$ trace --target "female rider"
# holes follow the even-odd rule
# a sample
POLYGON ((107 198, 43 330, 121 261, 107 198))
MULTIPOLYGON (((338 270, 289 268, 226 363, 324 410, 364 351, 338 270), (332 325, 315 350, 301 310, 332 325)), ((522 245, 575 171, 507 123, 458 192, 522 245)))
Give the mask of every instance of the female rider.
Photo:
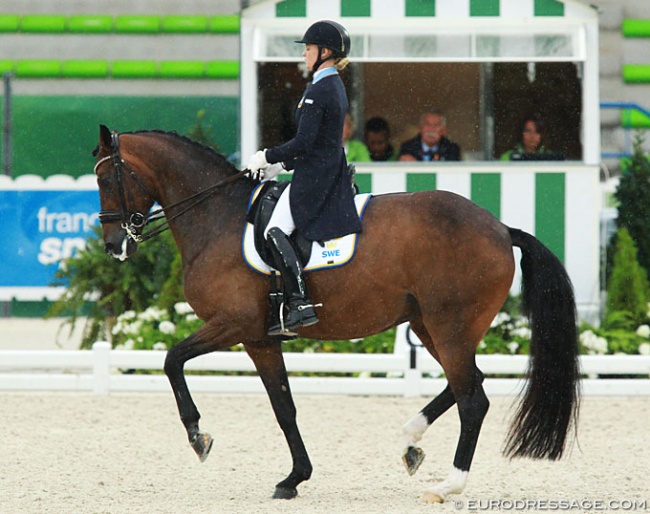
POLYGON ((259 151, 252 155, 247 166, 250 171, 264 179, 274 178, 283 168, 294 170, 292 181, 282 194, 264 233, 284 282, 289 312, 283 322, 269 328, 269 335, 287 334, 298 328, 319 322, 308 294, 301 264, 290 236, 296 228, 307 238, 314 241, 323 241, 362 231, 354 203, 354 196, 344 151, 341 143, 345 116, 348 110, 348 102, 345 88, 338 72, 348 64, 350 38, 346 29, 334 21, 318 21, 309 27, 301 40, 295 42, 305 44, 303 55, 308 69, 313 72, 313 78, 298 104, 295 115, 297 130, 295 137, 282 145, 259 151))

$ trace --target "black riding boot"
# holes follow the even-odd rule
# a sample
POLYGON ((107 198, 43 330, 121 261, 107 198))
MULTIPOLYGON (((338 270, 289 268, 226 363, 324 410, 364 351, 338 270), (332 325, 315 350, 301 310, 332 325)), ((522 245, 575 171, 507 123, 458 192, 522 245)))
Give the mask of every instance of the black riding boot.
POLYGON ((291 240, 281 229, 275 227, 270 229, 267 235, 267 239, 274 259, 283 279, 286 296, 285 301, 288 305, 289 311, 283 323, 270 327, 268 333, 270 335, 280 335, 284 332, 290 331, 302 326, 309 326, 317 323, 318 319, 314 311, 314 306, 309 298, 306 284, 303 274, 303 269, 291 240))

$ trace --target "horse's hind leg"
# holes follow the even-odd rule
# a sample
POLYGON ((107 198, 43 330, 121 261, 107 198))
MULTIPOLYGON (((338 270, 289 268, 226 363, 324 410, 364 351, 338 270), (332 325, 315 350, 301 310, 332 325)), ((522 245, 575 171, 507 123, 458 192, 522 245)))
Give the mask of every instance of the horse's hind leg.
POLYGON ((297 485, 310 478, 312 471, 312 466, 296 422, 296 408, 292 397, 280 342, 258 345, 244 345, 246 350, 253 361, 266 389, 277 420, 285 436, 291 453, 293 465, 292 470, 286 478, 277 484, 273 497, 277 499, 290 499, 297 496, 297 485))
POLYGON ((404 453, 402 457, 404 464, 409 475, 414 475, 423 461, 425 456, 424 452, 418 444, 424 433, 432 423, 455 403, 455 399, 448 384, 444 390, 403 426, 403 433, 406 440, 404 453))
POLYGON ((489 407, 489 402, 482 387, 483 374, 476 368, 473 354, 470 361, 462 364, 452 366, 443 359, 443 366, 446 371, 449 384, 457 403, 461 424, 461 430, 453 463, 454 468, 445 480, 426 490, 423 495, 422 500, 429 502, 444 502, 448 494, 458 494, 462 492, 465 486, 484 417, 489 407))
MULTIPOLYGON (((425 455, 418 443, 421 439, 424 433, 432 423, 453 406, 456 400, 448 384, 444 390, 429 403, 417 414, 406 423, 403 428, 403 433, 405 440, 405 448, 402 458, 407 471, 411 476, 415 474, 424 459, 425 455)), ((438 359, 430 337, 428 333, 420 321, 413 320, 411 323, 411 328, 434 357, 438 359)))

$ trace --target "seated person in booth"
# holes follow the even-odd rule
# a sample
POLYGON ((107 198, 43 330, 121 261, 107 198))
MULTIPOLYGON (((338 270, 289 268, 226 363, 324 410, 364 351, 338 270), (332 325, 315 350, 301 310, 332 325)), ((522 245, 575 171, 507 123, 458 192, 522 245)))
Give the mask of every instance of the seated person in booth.
POLYGON ((459 145, 447 138, 447 125, 446 118, 443 112, 433 108, 432 110, 425 112, 420 116, 419 127, 419 133, 413 138, 402 143, 399 154, 399 161, 461 161, 461 151, 459 145))
POLYGON ((354 121, 351 115, 348 112, 345 117, 343 130, 342 143, 346 156, 347 162, 369 162, 371 159, 368 149, 364 143, 360 141, 351 139, 354 134, 354 121))
POLYGON ((378 117, 371 117, 366 123, 364 133, 364 141, 370 153, 370 157, 372 161, 393 161, 397 160, 397 152, 390 142, 390 128, 388 123, 384 118, 378 117))
POLYGON ((543 120, 537 115, 533 114, 528 116, 523 119, 519 133, 520 140, 515 147, 500 155, 500 161, 523 160, 556 160, 562 157, 558 154, 550 151, 544 146, 543 141, 545 134, 545 126, 543 120))

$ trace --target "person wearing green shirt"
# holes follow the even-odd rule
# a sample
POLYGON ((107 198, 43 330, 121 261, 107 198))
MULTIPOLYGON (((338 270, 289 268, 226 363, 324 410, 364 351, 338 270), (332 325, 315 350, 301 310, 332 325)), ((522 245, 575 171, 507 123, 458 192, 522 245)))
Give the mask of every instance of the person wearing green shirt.
POLYGON ((342 140, 342 144, 344 148, 346 156, 346 160, 349 162, 367 162, 371 161, 370 155, 367 147, 361 141, 353 140, 351 139, 354 133, 354 125, 352 117, 348 112, 345 117, 342 140))
POLYGON ((552 154, 542 143, 543 138, 545 134, 545 127, 541 118, 535 114, 525 117, 522 123, 521 136, 521 141, 512 149, 504 153, 500 157, 500 161, 508 161, 513 160, 513 156, 525 154, 552 154))

